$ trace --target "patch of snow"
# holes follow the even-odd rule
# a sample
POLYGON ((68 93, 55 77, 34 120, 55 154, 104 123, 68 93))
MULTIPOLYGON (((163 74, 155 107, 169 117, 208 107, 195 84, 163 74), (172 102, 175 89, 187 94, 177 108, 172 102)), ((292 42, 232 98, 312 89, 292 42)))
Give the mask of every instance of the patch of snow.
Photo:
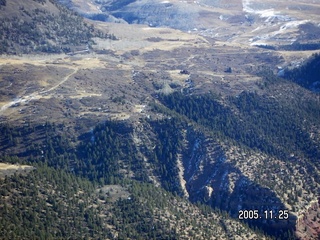
POLYGON ((285 31, 285 30, 297 28, 301 25, 310 22, 310 20, 303 20, 299 21, 292 21, 285 24, 281 26, 279 30, 275 32, 274 31, 274 35, 280 34, 281 33, 285 31))
POLYGON ((253 46, 268 46, 268 44, 264 42, 254 42, 249 45, 253 46))
POLYGON ((245 12, 252 14, 259 15, 261 19, 262 18, 266 18, 265 22, 271 22, 275 20, 281 21, 285 21, 283 22, 294 20, 289 16, 281 15, 281 12, 276 11, 272 8, 260 10, 256 10, 250 7, 250 5, 252 1, 250 0, 242 0, 243 10, 245 12))
POLYGON ((286 70, 282 69, 278 72, 277 76, 280 77, 284 77, 285 73, 285 71, 286 70))
POLYGON ((209 198, 211 198, 213 192, 213 188, 210 186, 205 186, 205 188, 207 192, 209 198))
POLYGON ((280 12, 275 12, 274 9, 270 8, 272 9, 258 10, 256 10, 250 7, 251 0, 242 0, 243 10, 245 12, 252 14, 260 15, 261 18, 269 18, 277 16, 277 14, 280 12))
MULTIPOLYGON (((260 36, 256 36, 253 38, 249 39, 249 42, 251 42, 250 46, 255 46, 257 45, 264 46, 268 45, 264 42, 258 42, 261 40, 268 40, 272 38, 278 36, 276 35, 282 34, 289 30, 297 29, 300 25, 305 24, 312 21, 308 20, 301 20, 299 21, 294 21, 288 22, 280 26, 279 30, 271 32, 271 33, 260 36)), ((259 30, 259 27, 252 31, 253 32, 259 30)), ((291 43, 292 42, 296 41, 296 39, 291 39, 291 43)))
POLYGON ((255 32, 261 29, 260 25, 259 27, 258 27, 255 29, 250 32, 255 32))

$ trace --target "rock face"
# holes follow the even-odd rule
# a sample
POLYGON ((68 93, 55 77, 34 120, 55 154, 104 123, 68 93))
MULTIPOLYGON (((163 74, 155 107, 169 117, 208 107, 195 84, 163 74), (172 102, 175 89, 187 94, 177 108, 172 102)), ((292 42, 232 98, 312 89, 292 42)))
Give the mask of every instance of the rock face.
MULTIPOLYGON (((226 211, 235 218, 238 218, 239 210, 258 210, 260 214, 272 206, 272 210, 276 212, 282 209, 287 209, 281 198, 270 189, 265 186, 258 184, 254 179, 255 177, 249 172, 237 167, 234 160, 237 158, 240 165, 242 151, 233 149, 232 156, 224 147, 231 148, 233 146, 227 146, 210 137, 197 133, 192 130, 187 130, 184 141, 183 159, 184 163, 184 176, 189 197, 192 202, 204 202, 209 205, 226 211)), ((268 223, 265 227, 262 220, 258 220, 252 224, 256 224, 266 231, 275 232, 279 230, 276 225, 268 223)), ((290 213, 290 221, 283 226, 282 230, 286 229, 289 230, 294 228, 296 217, 290 213)), ((248 158, 254 158, 258 161, 258 156, 251 156, 247 155, 248 158)), ((245 161, 245 157, 243 164, 252 164, 245 161)), ((253 164, 250 168, 256 168, 253 164)))
POLYGON ((296 226, 297 232, 297 236, 301 239, 317 239, 320 234, 320 224, 318 220, 318 216, 320 215, 320 206, 319 201, 312 201, 309 205, 309 206, 306 212, 304 212, 298 217, 296 226))
MULTIPOLYGON (((175 131, 175 135, 179 136, 180 141, 175 158, 171 158, 175 165, 166 165, 167 170, 172 169, 177 169, 177 171, 170 171, 173 185, 178 186, 174 189, 180 189, 180 195, 194 203, 201 202, 218 209, 228 212, 231 217, 238 219, 240 210, 245 211, 258 211, 261 218, 250 221, 247 218, 242 220, 272 235, 282 234, 287 231, 294 231, 297 221, 298 210, 302 213, 307 213, 308 204, 303 201, 295 203, 291 203, 291 187, 286 185, 285 182, 290 171, 293 171, 294 163, 285 165, 280 161, 264 154, 250 150, 246 151, 226 141, 222 141, 213 137, 206 133, 196 130, 191 127, 186 127, 182 128, 173 128, 169 131, 175 131), (272 211, 275 216, 279 217, 279 212, 284 210, 288 211, 288 219, 281 220, 275 219, 266 219, 265 215, 265 211, 272 211)), ((140 142, 146 143, 150 143, 149 150, 146 151, 145 146, 136 145, 145 156, 151 156, 145 161, 152 163, 153 146, 157 146, 156 133, 145 121, 142 130, 136 129, 135 132, 140 142), (152 132, 147 134, 147 129, 152 132)), ((152 175, 156 172, 152 170, 148 172, 148 176, 152 176, 151 180, 161 186, 166 179, 161 179, 158 174, 152 175)), ((294 175, 300 179, 304 178, 303 173, 298 172, 294 175)), ((314 229, 309 236, 317 236, 314 229)), ((303 227, 306 225, 300 221, 299 224, 303 227)), ((163 131, 163 126, 156 131, 163 131)), ((311 215, 317 220, 317 216, 311 215)), ((160 141, 167 141, 163 139, 160 141)))

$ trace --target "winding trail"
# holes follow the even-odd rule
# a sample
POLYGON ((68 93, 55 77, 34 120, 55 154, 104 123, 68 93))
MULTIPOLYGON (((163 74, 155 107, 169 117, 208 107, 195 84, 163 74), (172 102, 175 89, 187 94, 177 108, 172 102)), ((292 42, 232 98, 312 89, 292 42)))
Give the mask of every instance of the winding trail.
POLYGON ((59 82, 59 83, 52 87, 47 90, 44 91, 31 93, 30 95, 24 96, 20 98, 14 100, 4 105, 0 108, 0 115, 7 109, 13 105, 25 102, 32 100, 36 100, 41 98, 44 97, 43 94, 50 92, 54 90, 64 83, 69 80, 70 77, 76 73, 80 69, 76 68, 75 68, 73 72, 64 77, 62 81, 59 82))
POLYGON ((68 75, 60 82, 56 85, 47 90, 39 92, 39 94, 43 94, 54 90, 67 81, 68 81, 69 78, 76 73, 78 73, 76 72, 80 69, 76 68, 75 68, 73 72, 68 75))

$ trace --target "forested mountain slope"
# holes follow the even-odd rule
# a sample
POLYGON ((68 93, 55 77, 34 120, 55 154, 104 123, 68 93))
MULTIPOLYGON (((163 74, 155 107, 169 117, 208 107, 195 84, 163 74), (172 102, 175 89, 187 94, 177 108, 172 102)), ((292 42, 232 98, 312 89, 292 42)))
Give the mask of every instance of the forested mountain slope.
MULTIPOLYGON (((255 236, 262 239, 266 239, 259 233, 255 233, 246 226, 228 217, 226 213, 217 212, 203 205, 195 206, 184 200, 150 184, 125 180, 115 185, 109 185, 97 189, 96 185, 86 179, 77 177, 62 170, 56 170, 40 163, 33 172, 23 176, 18 174, 0 180, 1 187, 0 213, 1 211, 0 225, 1 239, 27 239, 31 238, 42 239, 85 239, 89 238, 98 239, 147 239, 157 238, 166 239, 189 239, 190 237, 200 239, 226 239, 231 236, 246 239, 250 239, 255 236)), ((6 161, 11 161, 7 157, 6 161)))
MULTIPOLYGON (((16 128, 3 124, 1 132, 5 133, 1 139, 2 151, 27 149, 19 153, 23 163, 35 164, 44 163, 49 166, 89 180, 100 187, 117 184, 127 186, 129 179, 139 181, 134 184, 151 183, 179 196, 187 198, 194 203, 198 202, 229 213, 231 218, 238 219, 240 210, 258 210, 261 218, 253 220, 245 219, 241 221, 265 234, 286 239, 293 235, 299 220, 309 209, 311 203, 317 200, 319 184, 319 134, 318 125, 320 110, 317 98, 304 99, 305 107, 299 107, 302 102, 292 102, 287 106, 283 104, 281 98, 275 97, 273 87, 282 84, 288 88, 295 84, 270 76, 274 82, 266 77, 267 88, 263 97, 256 93, 243 92, 239 96, 224 98, 214 94, 194 95, 175 93, 168 95, 159 95, 157 100, 150 106, 152 115, 149 119, 140 119, 140 123, 129 121, 121 122, 107 121, 97 126, 91 131, 78 137, 77 144, 68 136, 62 133, 63 125, 47 124, 43 126, 16 128), (264 211, 274 211, 275 216, 279 217, 279 211, 288 211, 288 219, 265 219, 264 211), (38 132, 37 142, 33 140, 35 132, 38 132)), ((315 95, 305 90, 304 97, 315 95)), ((297 230, 306 232, 302 223, 297 230)), ((120 204, 131 204, 131 200, 120 204)), ((174 234, 168 232, 162 234, 174 234)))
POLYGON ((314 54, 313 56, 308 59, 304 62, 303 62, 301 66, 298 66, 292 69, 287 69, 284 73, 285 78, 291 80, 304 87, 313 91, 318 92, 320 91, 320 83, 319 79, 320 73, 320 55, 318 54, 314 54))
POLYGON ((16 54, 37 52, 50 53, 70 52, 76 50, 83 50, 87 49, 93 44, 92 37, 109 37, 109 35, 100 31, 95 30, 92 24, 87 23, 77 14, 58 4, 54 1, 38 0, 19 1, 12 0, 8 1, 3 1, 0 8, 0 54, 16 54))

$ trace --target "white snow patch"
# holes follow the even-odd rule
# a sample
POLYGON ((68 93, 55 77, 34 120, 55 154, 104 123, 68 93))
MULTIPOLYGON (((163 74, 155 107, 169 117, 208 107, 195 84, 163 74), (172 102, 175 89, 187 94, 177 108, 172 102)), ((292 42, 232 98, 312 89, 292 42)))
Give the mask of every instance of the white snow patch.
POLYGON ((268 46, 268 44, 264 42, 254 42, 249 45, 253 46, 268 46))
POLYGON ((257 31, 261 29, 260 25, 259 27, 258 27, 250 32, 252 32, 252 33, 257 31))
POLYGON ((245 12, 252 14, 259 15, 261 19, 262 18, 266 18, 265 22, 271 22, 275 20, 282 21, 290 21, 293 19, 289 16, 281 15, 281 12, 276 11, 272 8, 266 9, 262 9, 256 10, 250 7, 251 0, 242 0, 243 10, 245 12))
POLYGON ((205 188, 207 192, 209 198, 211 198, 212 197, 213 189, 211 186, 205 186, 205 188))
MULTIPOLYGON (((312 21, 308 20, 301 20, 299 21, 292 21, 284 24, 280 26, 279 30, 271 32, 271 33, 260 36, 256 36, 250 39, 249 40, 251 46, 254 46, 258 45, 263 46, 269 45, 264 42, 261 42, 261 40, 266 41, 270 40, 270 39, 275 37, 280 34, 284 34, 286 31, 296 29, 301 25, 312 21)), ((296 39, 291 39, 291 43, 292 42, 296 41, 296 39)), ((259 30, 259 28, 256 29, 251 32, 253 32, 259 30)))
POLYGON ((242 0, 243 10, 243 11, 248 13, 260 15, 261 18, 268 18, 276 16, 280 12, 275 12, 274 9, 270 8, 272 9, 258 10, 256 10, 250 7, 251 0, 242 0))
POLYGON ((279 30, 273 33, 276 35, 283 32, 284 31, 290 29, 298 28, 300 25, 305 24, 311 21, 309 20, 303 20, 299 21, 292 21, 285 24, 281 26, 279 30))

